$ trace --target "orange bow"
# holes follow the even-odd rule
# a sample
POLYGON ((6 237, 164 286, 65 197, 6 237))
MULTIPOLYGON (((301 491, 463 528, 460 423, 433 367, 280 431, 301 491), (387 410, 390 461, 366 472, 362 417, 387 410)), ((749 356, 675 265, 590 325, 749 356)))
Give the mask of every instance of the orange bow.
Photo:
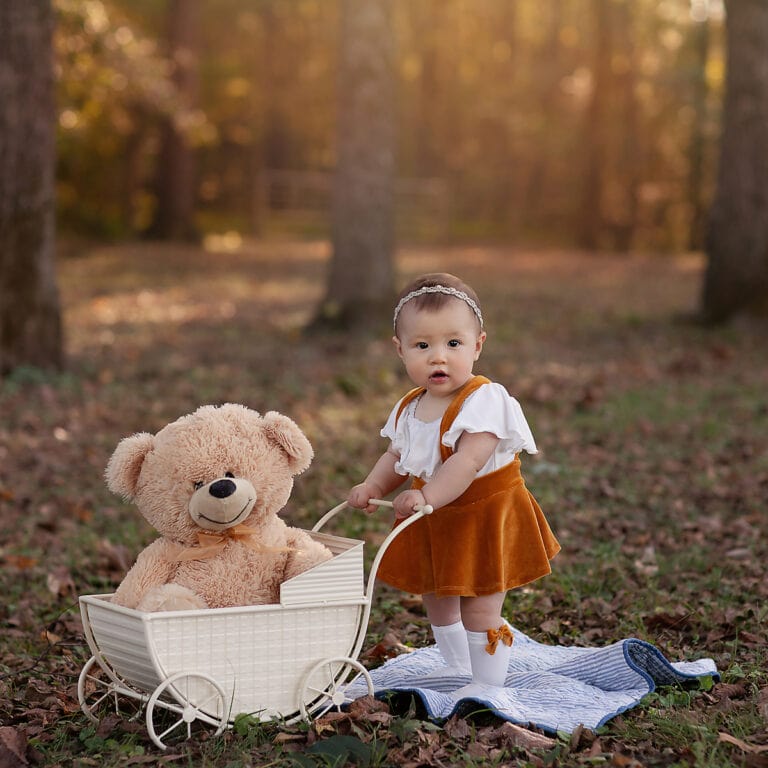
POLYGON ((507 646, 511 646, 513 642, 513 635, 508 625, 506 623, 501 625, 498 630, 491 629, 487 630, 487 635, 488 643, 485 648, 488 654, 494 655, 499 642, 500 641, 507 646))
POLYGON ((268 547, 253 538, 259 531, 244 524, 239 524, 231 528, 217 533, 205 532, 197 532, 198 544, 187 547, 181 547, 171 561, 177 562, 210 559, 222 552, 229 540, 239 540, 255 551, 280 552, 288 552, 292 548, 284 548, 268 547))

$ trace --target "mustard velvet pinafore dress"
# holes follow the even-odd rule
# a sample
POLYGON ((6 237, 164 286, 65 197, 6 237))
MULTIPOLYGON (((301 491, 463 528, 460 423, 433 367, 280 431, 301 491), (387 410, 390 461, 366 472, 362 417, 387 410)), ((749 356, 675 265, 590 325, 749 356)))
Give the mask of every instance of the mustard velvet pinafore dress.
MULTIPOLYGON (((488 474, 477 477, 460 497, 410 526, 393 541, 383 557, 378 574, 381 580, 399 589, 416 594, 434 594, 438 596, 480 596, 493 594, 526 584, 551 572, 550 561, 561 549, 538 504, 525 485, 520 469, 520 461, 517 455, 513 461, 488 474)), ((442 418, 439 432, 441 458, 444 463, 453 451, 442 443, 442 438, 453 422, 467 397, 490 380, 476 375, 455 396, 442 418)), ((405 395, 398 411, 398 417, 409 403, 426 390, 418 388, 405 395)), ((419 489, 425 482, 412 476, 412 487, 419 489)))

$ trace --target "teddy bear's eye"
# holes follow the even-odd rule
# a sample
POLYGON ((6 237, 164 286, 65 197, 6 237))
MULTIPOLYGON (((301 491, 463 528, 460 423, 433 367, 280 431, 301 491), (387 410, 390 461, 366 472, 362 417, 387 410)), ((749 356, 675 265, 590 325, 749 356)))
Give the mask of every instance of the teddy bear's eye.
POLYGON ((204 484, 202 481, 195 481, 193 484, 194 489, 197 490, 201 488, 204 484))
POLYGON ((231 471, 227 471, 224 476, 227 478, 233 478, 236 476, 231 471))

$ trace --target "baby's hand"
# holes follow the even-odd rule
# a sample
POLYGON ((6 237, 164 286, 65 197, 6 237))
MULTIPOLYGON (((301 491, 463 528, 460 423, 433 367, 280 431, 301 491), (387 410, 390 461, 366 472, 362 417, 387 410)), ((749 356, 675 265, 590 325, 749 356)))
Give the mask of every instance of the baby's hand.
POLYGON ((349 506, 359 509, 364 509, 367 513, 371 513, 377 510, 378 506, 374 504, 369 504, 369 500, 376 497, 376 489, 366 483, 360 483, 352 488, 349 493, 347 499, 349 506))
POLYGON ((416 507, 424 506, 428 503, 420 490, 408 490, 399 494, 393 501, 396 519, 403 519, 413 514, 416 507))

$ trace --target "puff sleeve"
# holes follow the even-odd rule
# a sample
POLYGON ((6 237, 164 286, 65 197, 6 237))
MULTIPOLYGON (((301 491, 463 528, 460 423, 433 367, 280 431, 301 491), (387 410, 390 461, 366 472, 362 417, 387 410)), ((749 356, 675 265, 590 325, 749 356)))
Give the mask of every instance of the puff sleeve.
POLYGON ((538 452, 533 435, 518 401, 508 393, 503 385, 496 383, 489 383, 482 386, 467 399, 452 425, 443 437, 443 444, 453 449, 462 433, 490 432, 501 440, 496 452, 513 455, 523 450, 532 455, 538 452))

